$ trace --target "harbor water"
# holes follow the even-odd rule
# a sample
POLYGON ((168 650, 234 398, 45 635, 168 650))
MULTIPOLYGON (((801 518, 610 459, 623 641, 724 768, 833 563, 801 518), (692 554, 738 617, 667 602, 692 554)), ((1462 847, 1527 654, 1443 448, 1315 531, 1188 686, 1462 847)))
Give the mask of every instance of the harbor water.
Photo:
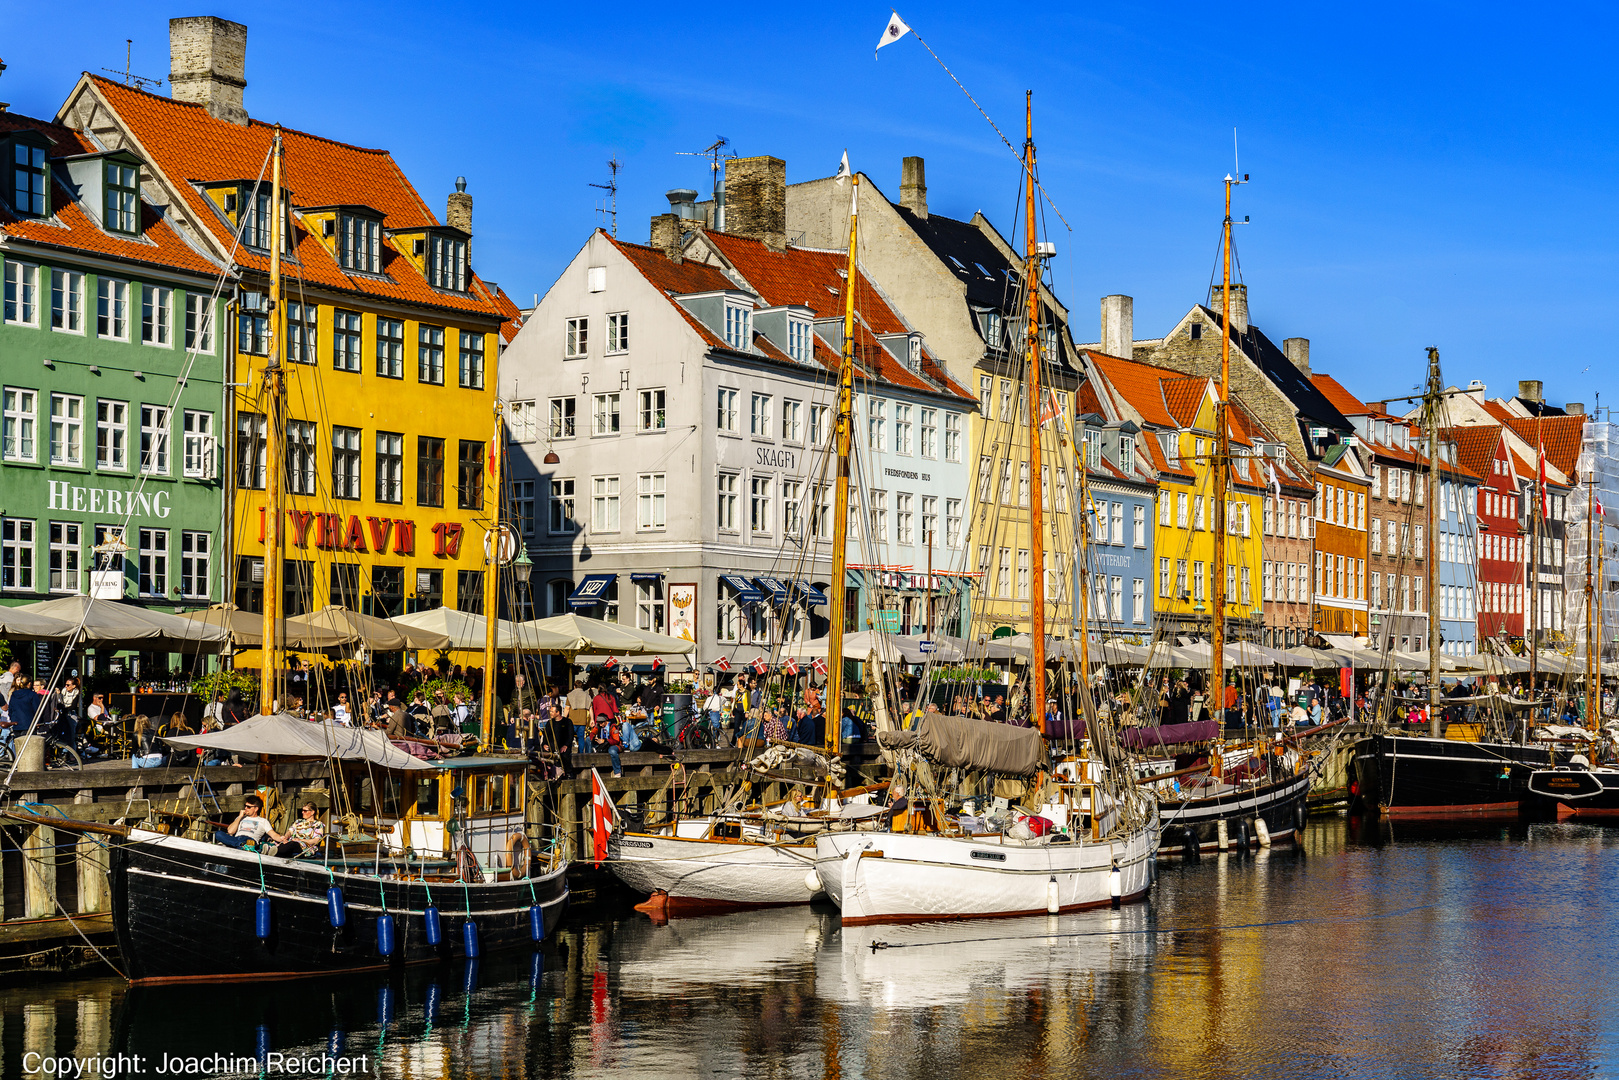
POLYGON ((214 987, 127 988, 115 976, 17 985, 0 991, 0 1079, 47 1075, 48 1061, 86 1063, 83 1075, 240 1075, 307 1075, 369 1075, 385 1077, 581 1077, 964 1078, 1487 1077, 1550 1079, 1619 1076, 1619 950, 1613 930, 1619 902, 1619 831, 1563 822, 1439 829, 1330 818, 1312 821, 1302 847, 1163 865, 1149 903, 1060 917, 842 930, 832 907, 781 909, 655 924, 623 903, 576 909, 542 952, 405 970, 397 975, 214 987))

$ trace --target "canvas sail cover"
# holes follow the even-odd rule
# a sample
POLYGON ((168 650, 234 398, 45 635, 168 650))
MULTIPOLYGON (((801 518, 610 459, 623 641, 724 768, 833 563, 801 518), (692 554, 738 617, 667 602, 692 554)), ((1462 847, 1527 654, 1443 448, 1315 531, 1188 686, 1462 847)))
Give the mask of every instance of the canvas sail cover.
POLYGON ((1032 776, 1045 760, 1045 743, 1038 730, 954 715, 926 714, 915 730, 879 733, 879 744, 893 750, 914 749, 939 766, 976 769, 1014 777, 1032 776))
POLYGON ((393 746, 381 732, 331 723, 304 721, 283 713, 252 717, 222 731, 199 735, 164 739, 172 745, 183 749, 206 748, 235 753, 306 758, 332 758, 342 760, 364 760, 386 768, 400 770, 426 770, 436 767, 393 746))

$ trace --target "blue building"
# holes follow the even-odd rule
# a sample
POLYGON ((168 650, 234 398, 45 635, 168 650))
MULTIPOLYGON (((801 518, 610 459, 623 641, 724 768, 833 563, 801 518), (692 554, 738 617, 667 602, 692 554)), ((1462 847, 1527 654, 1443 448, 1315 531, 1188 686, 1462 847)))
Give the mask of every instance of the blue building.
POLYGON ((1477 652, 1477 504, 1479 479, 1457 462, 1457 445, 1453 440, 1440 443, 1442 472, 1436 546, 1439 563, 1439 593, 1433 606, 1440 620, 1442 651, 1450 656, 1470 656, 1477 652))
POLYGON ((1090 503, 1085 509, 1089 527, 1088 568, 1092 585, 1089 619, 1093 638, 1114 637, 1141 644, 1151 641, 1154 608, 1152 592, 1157 475, 1147 454, 1140 451, 1141 428, 1110 409, 1105 394, 1098 395, 1089 381, 1080 391, 1078 432, 1090 503))

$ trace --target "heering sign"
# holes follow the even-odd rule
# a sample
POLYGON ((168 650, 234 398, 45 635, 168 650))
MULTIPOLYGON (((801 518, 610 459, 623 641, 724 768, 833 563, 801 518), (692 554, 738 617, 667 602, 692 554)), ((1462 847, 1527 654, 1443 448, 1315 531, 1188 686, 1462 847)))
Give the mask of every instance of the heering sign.
POLYGON ((118 489, 88 488, 71 485, 66 481, 48 481, 49 492, 48 509, 53 510, 163 519, 169 516, 171 508, 168 504, 170 492, 165 490, 131 492, 118 489))

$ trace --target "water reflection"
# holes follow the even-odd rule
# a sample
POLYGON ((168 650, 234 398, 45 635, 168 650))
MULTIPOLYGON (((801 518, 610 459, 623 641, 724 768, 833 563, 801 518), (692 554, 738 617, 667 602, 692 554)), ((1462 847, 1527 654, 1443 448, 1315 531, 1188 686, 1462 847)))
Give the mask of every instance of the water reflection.
POLYGON ((83 1058, 110 1053, 367 1056, 373 1075, 391 1077, 591 1077, 629 1070, 646 1077, 1062 1077, 1097 1074, 1125 1077, 1586 1077, 1619 1072, 1612 940, 1619 833, 1572 822, 1448 829, 1337 819, 1311 824, 1301 849, 1206 858, 1200 864, 1165 866, 1150 904, 1050 918, 842 929, 832 908, 796 908, 672 922, 660 928, 627 909, 568 923, 544 952, 367 977, 230 988, 135 988, 104 978, 0 991, 0 1080, 21 1076, 25 1052, 83 1058))

